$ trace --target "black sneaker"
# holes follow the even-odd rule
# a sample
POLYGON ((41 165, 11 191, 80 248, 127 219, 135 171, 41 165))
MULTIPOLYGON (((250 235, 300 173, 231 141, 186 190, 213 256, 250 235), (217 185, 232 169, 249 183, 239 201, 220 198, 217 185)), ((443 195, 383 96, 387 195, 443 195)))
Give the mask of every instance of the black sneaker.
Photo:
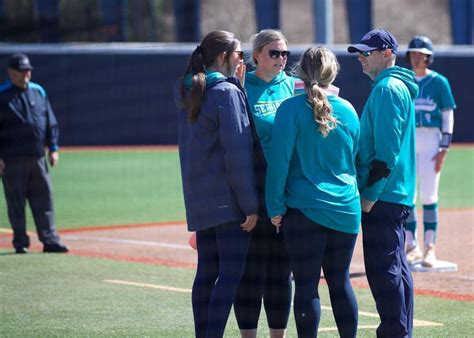
POLYGON ((28 253, 28 248, 26 247, 16 247, 15 249, 15 253, 18 254, 24 254, 28 253))
POLYGON ((56 244, 52 245, 45 245, 43 249, 43 252, 48 253, 66 253, 69 251, 67 247, 65 245, 61 244, 56 244))

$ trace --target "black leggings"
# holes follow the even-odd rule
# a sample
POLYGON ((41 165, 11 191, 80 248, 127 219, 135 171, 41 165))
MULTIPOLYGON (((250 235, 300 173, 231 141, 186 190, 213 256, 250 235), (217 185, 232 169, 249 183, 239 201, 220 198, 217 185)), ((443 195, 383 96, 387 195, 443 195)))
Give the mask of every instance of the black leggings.
POLYGON ((198 265, 192 291, 192 300, 196 338, 219 338, 223 336, 236 291, 243 273, 251 235, 241 229, 240 222, 231 222, 196 232, 198 259, 198 265))
POLYGON ((291 305, 291 296, 292 292, 289 263, 286 246, 282 233, 277 234, 276 229, 268 219, 258 222, 257 226, 251 232, 252 236, 244 274, 240 283, 234 303, 234 309, 239 329, 256 329, 258 324, 262 301, 262 296, 269 328, 274 329, 286 329, 291 305))
POLYGON ((297 209, 289 209, 283 219, 282 228, 285 236, 295 283, 294 314, 299 338, 316 337, 321 313, 321 308, 318 287, 322 267, 325 279, 328 285, 332 309, 340 337, 355 337, 357 332, 358 314, 358 305, 350 282, 349 269, 357 235, 333 230, 313 222, 297 209))

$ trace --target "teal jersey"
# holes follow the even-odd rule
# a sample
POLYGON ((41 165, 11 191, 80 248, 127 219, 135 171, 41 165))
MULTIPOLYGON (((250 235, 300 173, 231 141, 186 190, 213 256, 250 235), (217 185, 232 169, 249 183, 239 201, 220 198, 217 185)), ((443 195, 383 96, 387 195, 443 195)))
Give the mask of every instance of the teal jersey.
POLYGON ((446 77, 432 70, 430 73, 418 82, 419 92, 418 96, 415 101, 416 119, 416 127, 429 127, 442 129, 442 110, 455 109, 456 105, 452 93, 450 85, 446 77))
POLYGON ((319 125, 314 119, 313 110, 307 101, 307 95, 300 95, 282 102, 276 115, 266 178, 266 202, 269 216, 284 215, 288 207, 301 210, 308 218, 321 225, 342 232, 355 234, 359 232, 361 218, 360 209, 360 200, 357 185, 355 162, 359 138, 359 119, 352 105, 347 101, 333 95, 328 95, 328 99, 333 109, 333 114, 338 120, 337 127, 325 137, 318 130, 319 125))
POLYGON ((268 156, 272 134, 272 128, 276 112, 281 103, 288 98, 298 94, 304 93, 304 83, 296 77, 288 76, 285 72, 281 72, 269 82, 264 81, 256 76, 254 71, 246 73, 245 87, 247 94, 249 105, 251 109, 257 132, 265 157, 268 161, 268 156))
POLYGON ((364 107, 361 118, 361 129, 360 144, 357 164, 359 187, 362 197, 373 202, 379 200, 409 206, 413 205, 416 172, 415 161, 415 113, 414 100, 418 93, 418 87, 414 80, 414 72, 401 67, 395 66, 384 70, 375 78, 370 95, 364 107), (380 179, 370 186, 367 183, 369 177, 371 164, 375 160, 384 162, 390 171, 389 176, 380 179))

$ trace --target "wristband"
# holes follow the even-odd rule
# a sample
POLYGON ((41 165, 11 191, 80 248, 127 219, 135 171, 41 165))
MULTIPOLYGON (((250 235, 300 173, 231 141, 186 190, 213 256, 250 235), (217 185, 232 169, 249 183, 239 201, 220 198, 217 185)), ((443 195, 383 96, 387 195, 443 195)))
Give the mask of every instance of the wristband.
POLYGON ((452 138, 452 134, 450 133, 442 133, 442 135, 440 143, 440 148, 445 148, 445 149, 449 148, 449 147, 451 143, 452 138))

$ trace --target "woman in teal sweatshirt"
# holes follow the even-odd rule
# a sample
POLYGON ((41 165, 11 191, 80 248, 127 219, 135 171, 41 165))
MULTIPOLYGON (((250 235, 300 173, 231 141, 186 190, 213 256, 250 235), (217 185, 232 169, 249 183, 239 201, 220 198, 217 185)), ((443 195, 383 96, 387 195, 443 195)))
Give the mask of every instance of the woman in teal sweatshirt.
POLYGON ((317 288, 322 267, 329 288, 331 303, 340 337, 355 337, 357 329, 357 303, 349 280, 349 268, 360 224, 360 200, 357 185, 355 163, 359 138, 359 121, 352 104, 328 91, 340 68, 334 55, 329 49, 311 47, 303 54, 297 69, 297 76, 303 80, 307 94, 288 99, 280 105, 275 119, 266 179, 266 198, 268 215, 272 218, 272 223, 284 233, 295 283, 294 314, 299 337, 316 337, 320 316, 320 301, 317 288))
MULTIPOLYGON (((289 261, 282 233, 277 233, 272 225, 268 215, 260 215, 257 225, 251 232, 251 240, 244 273, 234 303, 236 317, 242 338, 252 338, 257 337, 257 328, 263 297, 263 301, 271 338, 281 338, 285 335, 291 304, 291 286, 289 261)), ((255 71, 246 72, 245 86, 250 110, 264 156, 267 159, 271 141, 273 123, 277 109, 284 100, 294 95, 303 93, 304 85, 301 80, 287 75, 284 71, 290 53, 287 49, 287 41, 280 31, 268 29, 260 32, 251 38, 253 48, 252 59, 256 66, 255 71)), ((257 168, 259 177, 265 178, 266 162, 264 165, 257 168)))

